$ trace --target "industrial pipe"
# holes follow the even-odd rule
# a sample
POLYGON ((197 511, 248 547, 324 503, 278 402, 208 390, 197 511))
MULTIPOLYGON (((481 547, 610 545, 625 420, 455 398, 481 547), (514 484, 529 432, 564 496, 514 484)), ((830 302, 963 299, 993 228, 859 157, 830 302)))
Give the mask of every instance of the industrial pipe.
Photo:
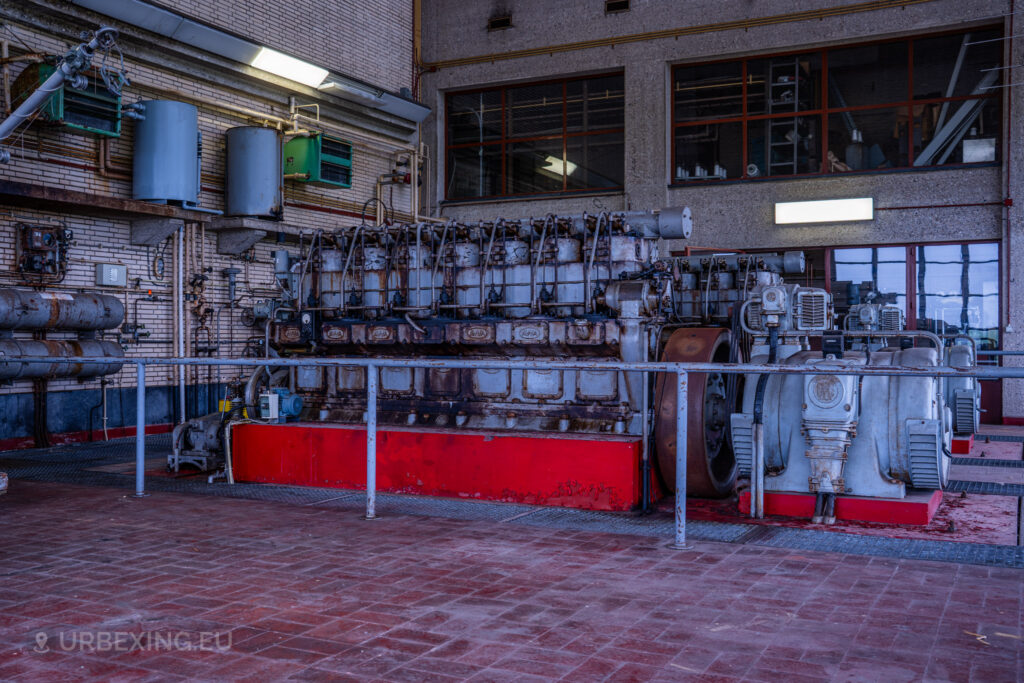
POLYGON ((115 328, 123 322, 125 312, 123 303, 118 298, 104 294, 88 293, 62 294, 18 289, 0 289, 0 330, 52 330, 91 331, 115 328))
POLYGON ((116 373, 122 368, 124 352, 119 344, 109 341, 85 340, 25 340, 3 339, 0 343, 0 381, 31 379, 49 379, 75 377, 83 379, 116 373), (90 357, 104 359, 97 363, 77 361, 78 357, 90 357))
MULTIPOLYGON (((89 42, 80 44, 64 56, 58 68, 15 110, 0 125, 0 142, 10 136, 20 124, 29 119, 48 99, 51 95, 61 88, 66 80, 70 80, 73 87, 82 88, 86 87, 86 82, 79 72, 89 66, 96 49, 101 47, 106 49, 112 46, 118 35, 117 30, 111 27, 100 27, 89 42)), ((9 153, 4 151, 0 157, 0 162, 9 161, 9 153)))

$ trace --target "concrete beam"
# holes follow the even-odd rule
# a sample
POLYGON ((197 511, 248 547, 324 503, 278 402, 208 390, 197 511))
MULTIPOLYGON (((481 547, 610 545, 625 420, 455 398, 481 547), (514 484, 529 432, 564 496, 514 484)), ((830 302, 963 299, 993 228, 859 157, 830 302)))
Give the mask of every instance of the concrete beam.
POLYGON ((264 220, 246 217, 216 217, 211 224, 209 229, 217 234, 217 253, 224 255, 238 255, 249 249, 267 235, 270 227, 277 224, 264 220))
POLYGON ((63 212, 81 215, 122 218, 160 217, 192 222, 210 222, 211 214, 172 206, 66 189, 6 180, 0 180, 0 205, 24 207, 58 213, 63 212))
POLYGON ((131 221, 130 244, 140 246, 157 246, 185 224, 183 220, 170 218, 154 218, 131 221))

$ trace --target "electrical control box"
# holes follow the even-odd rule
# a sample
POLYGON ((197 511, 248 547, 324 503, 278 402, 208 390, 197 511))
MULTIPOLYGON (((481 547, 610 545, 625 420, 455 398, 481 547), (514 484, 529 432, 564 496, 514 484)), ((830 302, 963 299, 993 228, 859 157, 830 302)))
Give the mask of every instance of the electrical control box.
MULTIPOLYGON (((71 132, 119 138, 121 130, 121 97, 108 92, 95 68, 82 72, 88 82, 87 88, 80 90, 72 87, 68 81, 62 84, 39 110, 39 120, 58 125, 71 132)), ((39 88, 42 83, 54 73, 56 67, 46 63, 34 63, 26 67, 11 86, 13 104, 17 103, 39 88)))
POLYGON ((17 270, 26 275, 43 276, 47 279, 60 278, 66 271, 68 249, 73 238, 73 231, 63 227, 20 223, 15 226, 18 233, 16 244, 17 251, 16 256, 17 270))
POLYGON ((271 391, 270 393, 264 393, 259 395, 259 413, 260 419, 276 422, 280 420, 280 413, 279 409, 280 395, 271 391))
POLYGON ((127 266, 119 264, 96 264, 96 285, 100 286, 123 287, 127 286, 127 266))
POLYGON ((307 137, 295 137, 284 144, 284 173, 292 180, 334 187, 350 188, 352 183, 352 144, 339 138, 324 134, 314 134, 307 137))

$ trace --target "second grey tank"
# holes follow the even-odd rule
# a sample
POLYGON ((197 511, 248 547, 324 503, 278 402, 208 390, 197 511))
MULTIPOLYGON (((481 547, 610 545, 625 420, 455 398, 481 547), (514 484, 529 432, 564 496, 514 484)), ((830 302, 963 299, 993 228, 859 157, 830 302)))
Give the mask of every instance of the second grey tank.
POLYGON ((270 128, 248 126, 231 128, 225 133, 227 142, 225 216, 243 216, 279 220, 283 217, 283 191, 282 146, 278 132, 270 128))

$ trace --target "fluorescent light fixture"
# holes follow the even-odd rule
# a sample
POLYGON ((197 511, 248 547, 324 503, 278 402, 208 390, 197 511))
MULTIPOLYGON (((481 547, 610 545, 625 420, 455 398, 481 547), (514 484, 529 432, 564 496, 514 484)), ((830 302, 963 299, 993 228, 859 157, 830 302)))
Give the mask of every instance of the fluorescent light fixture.
POLYGON ((775 223, 779 225, 787 224, 825 223, 873 220, 873 198, 854 198, 849 199, 791 202, 775 202, 775 223))
POLYGON ((259 52, 251 62, 252 66, 285 78, 313 87, 319 86, 329 74, 328 70, 262 46, 259 52))
MULTIPOLYGON (((563 159, 548 155, 544 161, 545 165, 540 167, 538 170, 561 176, 563 172, 563 159)), ((577 165, 569 161, 565 161, 564 168, 565 175, 570 175, 576 170, 577 165)))

